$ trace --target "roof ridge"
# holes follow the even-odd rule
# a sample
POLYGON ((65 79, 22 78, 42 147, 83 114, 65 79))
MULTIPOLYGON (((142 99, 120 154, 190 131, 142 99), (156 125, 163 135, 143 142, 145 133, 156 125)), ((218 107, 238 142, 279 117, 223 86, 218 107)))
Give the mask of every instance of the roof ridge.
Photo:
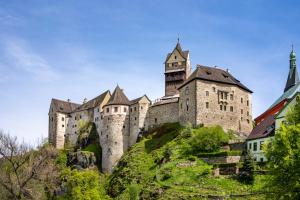
POLYGON ((130 105, 130 102, 126 95, 125 95, 123 91, 119 86, 120 85, 117 85, 107 104, 108 105, 130 105))

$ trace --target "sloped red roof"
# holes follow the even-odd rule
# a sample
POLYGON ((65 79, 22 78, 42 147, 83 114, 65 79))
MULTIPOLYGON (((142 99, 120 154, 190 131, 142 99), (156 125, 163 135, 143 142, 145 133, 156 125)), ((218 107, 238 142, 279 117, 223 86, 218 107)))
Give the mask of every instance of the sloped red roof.
POLYGON ((251 132, 247 139, 247 140, 251 140, 255 139, 262 138, 274 135, 275 131, 275 120, 274 115, 270 115, 256 126, 251 132))

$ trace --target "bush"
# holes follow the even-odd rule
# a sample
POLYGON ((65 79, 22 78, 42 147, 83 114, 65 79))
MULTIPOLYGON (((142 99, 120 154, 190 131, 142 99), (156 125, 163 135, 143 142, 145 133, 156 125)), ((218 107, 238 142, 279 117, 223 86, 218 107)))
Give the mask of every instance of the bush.
POLYGON ((239 181, 246 184, 253 184, 254 182, 254 161, 251 155, 247 152, 244 158, 244 161, 242 166, 241 171, 239 175, 239 181))
POLYGON ((67 166, 67 155, 65 151, 63 150, 61 150, 58 154, 57 158, 55 160, 55 165, 59 168, 61 169, 67 166))
POLYGON ((220 126, 215 126, 211 127, 204 127, 197 129, 195 129, 193 135, 190 139, 188 143, 190 147, 189 152, 190 153, 194 155, 198 154, 200 152, 214 152, 219 151, 221 146, 228 143, 229 139, 228 136, 220 126))
POLYGON ((63 195, 58 197, 57 199, 61 200, 66 199, 87 200, 96 200, 105 199, 106 197, 105 193, 103 188, 101 188, 99 175, 97 171, 87 170, 81 171, 75 170, 71 170, 67 167, 61 174, 60 178, 65 188, 63 189, 66 191, 63 195))
POLYGON ((139 198, 139 194, 141 189, 139 185, 137 184, 131 184, 128 189, 129 191, 130 200, 138 200, 139 198))

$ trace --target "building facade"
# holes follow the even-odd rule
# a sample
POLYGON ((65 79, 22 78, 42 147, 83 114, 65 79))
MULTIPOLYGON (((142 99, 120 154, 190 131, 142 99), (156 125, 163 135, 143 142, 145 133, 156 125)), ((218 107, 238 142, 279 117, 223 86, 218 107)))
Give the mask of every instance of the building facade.
POLYGON ((282 122, 284 122, 286 114, 296 104, 296 100, 299 94, 300 90, 300 83, 297 70, 296 63, 296 56, 293 48, 290 54, 290 61, 289 72, 283 94, 264 112, 262 114, 255 118, 255 128, 251 132, 247 139, 247 149, 253 156, 255 161, 259 162, 263 162, 267 161, 263 151, 263 145, 268 141, 273 139, 276 132, 279 128, 282 122))
POLYGON ((63 148, 65 144, 76 144, 81 122, 91 121, 95 123, 99 136, 102 149, 102 170, 106 172, 111 172, 123 154, 131 146, 135 144, 141 132, 148 130, 153 127, 166 123, 178 122, 183 125, 190 123, 194 126, 201 124, 205 126, 220 125, 226 130, 231 130, 242 136, 247 136, 250 132, 252 128, 252 91, 245 86, 232 75, 228 70, 224 70, 216 67, 212 67, 197 65, 193 73, 191 73, 191 68, 189 51, 182 51, 181 46, 178 42, 172 52, 168 54, 165 63, 165 95, 152 103, 146 95, 130 101, 121 88, 117 86, 112 94, 108 91, 89 101, 85 101, 81 104, 77 104, 53 99, 51 102, 49 114, 49 142, 53 144, 56 148, 63 148))

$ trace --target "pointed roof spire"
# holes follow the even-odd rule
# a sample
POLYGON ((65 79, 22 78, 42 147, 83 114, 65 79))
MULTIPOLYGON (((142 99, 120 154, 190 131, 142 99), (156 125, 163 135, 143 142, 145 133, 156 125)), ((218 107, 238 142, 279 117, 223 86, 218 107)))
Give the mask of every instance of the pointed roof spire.
POLYGON ((296 53, 295 55, 293 44, 292 46, 292 50, 290 54, 290 68, 289 73, 286 84, 284 91, 285 92, 298 83, 299 83, 299 78, 296 65, 296 53))
POLYGON ((114 91, 107 104, 108 105, 129 105, 130 103, 130 102, 119 86, 120 85, 117 85, 114 91))

